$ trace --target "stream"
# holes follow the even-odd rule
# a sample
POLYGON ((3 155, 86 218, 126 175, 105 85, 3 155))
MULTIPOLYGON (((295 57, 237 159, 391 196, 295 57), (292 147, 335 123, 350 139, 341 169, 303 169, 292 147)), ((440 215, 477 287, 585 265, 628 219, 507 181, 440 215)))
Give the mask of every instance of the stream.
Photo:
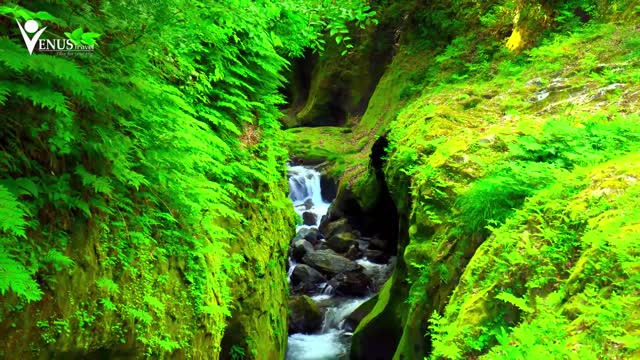
MULTIPOLYGON (((319 283, 311 292, 305 293, 317 304, 323 315, 322 325, 319 330, 311 333, 297 333, 289 334, 286 360, 337 360, 348 359, 349 355, 353 325, 347 319, 360 305, 376 294, 372 291, 380 289, 385 280, 389 277, 393 268, 394 258, 390 259, 389 264, 376 264, 363 257, 355 260, 361 270, 371 281, 371 285, 367 293, 362 296, 345 296, 337 295, 335 290, 326 282, 319 283)), ((305 166, 289 166, 289 182, 290 192, 289 196, 297 213, 304 219, 304 212, 310 212, 316 215, 316 222, 304 221, 309 225, 299 224, 296 229, 299 234, 302 229, 318 229, 331 204, 322 198, 321 179, 321 174, 313 168, 305 166)), ((298 264, 290 257, 288 273, 291 281, 291 275, 298 264)), ((359 248, 366 249, 368 245, 366 240, 358 240, 359 248)), ((322 239, 315 249, 322 248, 326 240, 322 239)))

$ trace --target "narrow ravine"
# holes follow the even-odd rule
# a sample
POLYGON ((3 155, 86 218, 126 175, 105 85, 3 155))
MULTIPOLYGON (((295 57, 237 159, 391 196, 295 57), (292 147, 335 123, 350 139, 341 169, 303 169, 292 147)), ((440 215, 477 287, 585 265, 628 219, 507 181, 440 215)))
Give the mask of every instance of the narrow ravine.
POLYGON ((332 360, 349 359, 352 332, 360 319, 351 316, 358 307, 374 296, 391 273, 395 258, 388 256, 379 256, 382 252, 378 250, 368 253, 378 255, 375 263, 366 257, 372 239, 361 236, 359 231, 349 227, 347 220, 327 223, 326 215, 332 203, 322 196, 321 175, 315 168, 307 166, 289 166, 290 198, 296 211, 304 221, 296 229, 297 234, 292 241, 288 269, 290 288, 294 306, 290 305, 288 349, 286 359, 291 360, 332 360), (327 238, 320 229, 327 233, 327 238))

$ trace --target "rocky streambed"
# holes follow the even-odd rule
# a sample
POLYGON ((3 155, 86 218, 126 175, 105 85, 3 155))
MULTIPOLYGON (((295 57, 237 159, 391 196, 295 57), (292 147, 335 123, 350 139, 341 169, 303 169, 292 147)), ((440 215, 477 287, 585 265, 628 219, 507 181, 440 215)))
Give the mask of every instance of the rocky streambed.
POLYGON ((306 166, 289 166, 290 198, 296 211, 303 220, 291 242, 288 268, 291 295, 289 303, 289 331, 287 360, 329 360, 348 359, 352 333, 359 322, 371 310, 372 302, 367 303, 380 289, 392 272, 395 259, 391 254, 389 243, 378 236, 363 236, 363 229, 357 229, 347 216, 338 216, 331 205, 336 190, 326 188, 331 186, 315 168, 306 166))

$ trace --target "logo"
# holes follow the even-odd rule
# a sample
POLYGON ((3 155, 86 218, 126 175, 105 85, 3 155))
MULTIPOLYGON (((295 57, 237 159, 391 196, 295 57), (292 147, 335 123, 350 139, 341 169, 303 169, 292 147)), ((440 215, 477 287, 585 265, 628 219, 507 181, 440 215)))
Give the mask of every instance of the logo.
POLYGON ((29 54, 31 55, 35 52, 47 52, 65 56, 90 55, 94 50, 95 40, 101 35, 90 32, 86 33, 80 28, 70 33, 65 32, 66 38, 61 37, 50 39, 41 38, 47 27, 40 28, 40 25, 34 20, 28 20, 23 25, 17 20, 16 20, 29 54))
POLYGON ((39 26, 35 20, 29 20, 24 24, 24 28, 18 20, 17 22, 19 27, 24 41, 26 45, 30 55, 32 54, 35 47, 39 39, 42 34, 46 29, 46 27, 41 28, 43 29, 38 30, 39 26), (32 34, 35 33, 31 39, 28 34, 32 34))

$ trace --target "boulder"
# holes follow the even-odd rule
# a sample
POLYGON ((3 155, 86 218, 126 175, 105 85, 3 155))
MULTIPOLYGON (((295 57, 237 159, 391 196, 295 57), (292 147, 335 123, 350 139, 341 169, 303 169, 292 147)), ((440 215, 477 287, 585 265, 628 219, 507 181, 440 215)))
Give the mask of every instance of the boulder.
POLYGON ((354 262, 344 257, 337 254, 331 250, 316 250, 305 255, 302 260, 306 264, 325 274, 332 276, 339 273, 353 271, 361 269, 361 266, 354 262))
POLYGON ((315 228, 311 228, 308 233, 304 236, 304 239, 308 241, 315 246, 323 237, 322 233, 317 229, 315 228))
POLYGON ((298 262, 302 261, 303 257, 308 253, 314 251, 313 245, 309 242, 303 239, 294 242, 294 243, 291 249, 291 258, 298 262))
POLYGON ((296 296, 290 298, 289 302, 288 325, 290 334, 297 333, 311 333, 319 330, 322 324, 322 314, 317 304, 312 299, 304 295, 296 296))
POLYGON ((306 235, 308 235, 312 230, 309 228, 301 228, 292 239, 291 244, 293 245, 296 241, 304 239, 306 235))
POLYGON ((316 225, 317 221, 317 214, 314 213, 309 211, 305 211, 302 215, 304 225, 310 225, 308 226, 316 225))
POLYGON ((328 284, 334 289, 337 295, 354 296, 363 296, 367 294, 372 283, 370 278, 362 272, 346 272, 335 275, 328 284))
POLYGON ((358 245, 352 245, 346 253, 344 256, 350 260, 356 260, 363 257, 363 253, 358 245))
POLYGON ((291 279, 291 289, 293 293, 311 293, 315 291, 318 284, 328 281, 321 273, 309 266, 304 264, 296 265, 291 274, 290 281, 291 279))
POLYGON ((319 230, 324 234, 326 238, 329 238, 336 234, 347 232, 351 232, 352 228, 349 224, 347 218, 342 218, 332 222, 328 222, 322 223, 321 222, 319 230))
POLYGON ((369 249, 364 252, 364 257, 366 257, 370 262, 378 264, 386 264, 389 260, 389 255, 385 254, 383 251, 379 250, 373 250, 369 249))
POLYGON ((354 245, 358 245, 357 241, 357 237, 352 233, 348 232, 342 232, 344 233, 339 233, 332 236, 326 241, 328 247, 333 250, 339 253, 345 253, 354 245))

